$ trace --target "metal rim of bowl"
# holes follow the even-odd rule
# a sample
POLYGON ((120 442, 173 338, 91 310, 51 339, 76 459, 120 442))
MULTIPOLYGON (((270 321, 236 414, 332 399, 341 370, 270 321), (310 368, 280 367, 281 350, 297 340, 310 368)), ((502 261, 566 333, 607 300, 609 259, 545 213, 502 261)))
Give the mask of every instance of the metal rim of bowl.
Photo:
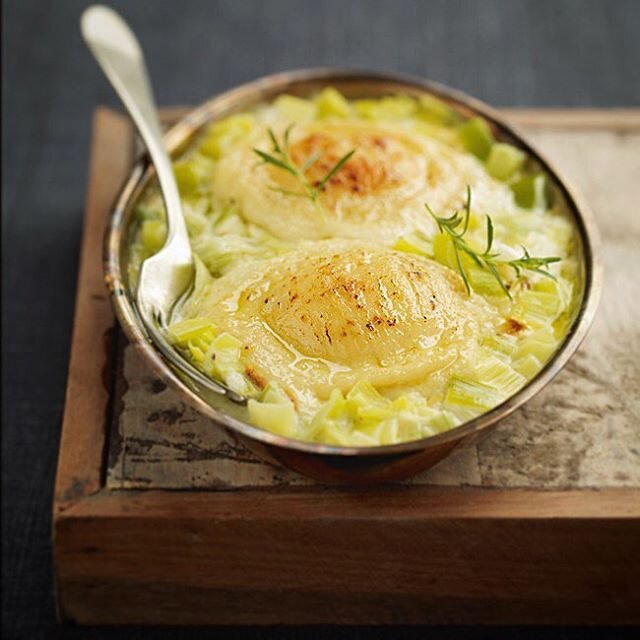
POLYGON ((582 198, 561 173, 493 109, 480 101, 438 83, 405 74, 323 68, 276 73, 239 86, 214 97, 190 112, 168 131, 165 137, 168 149, 173 153, 182 148, 209 122, 254 104, 267 101, 280 94, 308 85, 318 88, 338 82, 368 85, 383 84, 391 88, 384 93, 398 92, 427 93, 442 99, 467 116, 480 115, 490 123, 502 139, 509 139, 527 152, 548 174, 562 194, 581 242, 584 273, 584 284, 580 307, 563 342, 541 371, 518 392, 490 411, 445 432, 424 438, 395 444, 366 447, 343 447, 293 439, 266 431, 230 416, 214 407, 201 397, 169 366, 152 344, 142 328, 122 273, 122 248, 125 241, 131 205, 154 173, 145 155, 138 159, 116 199, 105 235, 104 256, 105 279, 116 315, 127 337, 153 372, 177 392, 182 399, 218 426, 267 445, 304 453, 347 457, 400 455, 418 451, 470 436, 486 429, 511 414, 545 387, 566 364, 581 344, 594 318, 602 288, 602 270, 599 233, 592 213, 582 198))

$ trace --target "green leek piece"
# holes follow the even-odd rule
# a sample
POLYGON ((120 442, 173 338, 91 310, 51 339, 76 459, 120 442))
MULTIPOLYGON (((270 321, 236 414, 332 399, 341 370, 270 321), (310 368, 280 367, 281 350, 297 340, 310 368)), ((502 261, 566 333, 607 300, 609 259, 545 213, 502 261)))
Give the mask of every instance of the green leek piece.
POLYGON ((355 110, 358 116, 366 119, 373 120, 378 119, 378 102, 373 99, 363 99, 359 100, 356 100, 353 104, 355 110))
POLYGON ((272 253, 268 246, 260 244, 249 238, 233 235, 222 235, 221 237, 211 236, 195 238, 192 244, 193 248, 198 254, 211 274, 222 275, 239 260, 253 257, 266 256, 272 253))
POLYGON ((371 447, 380 445, 378 438, 376 438, 362 430, 354 430, 351 435, 350 444, 354 446, 365 447, 371 447))
POLYGON ((393 249, 407 253, 413 253, 424 256, 433 256, 433 245, 425 237, 421 232, 416 231, 409 234, 398 239, 393 246, 393 249))
POLYGON ((379 99, 369 99, 355 100, 354 105, 355 111, 360 117, 371 120, 385 121, 386 120, 399 120, 409 118, 416 112, 418 105, 415 99, 405 95, 399 95, 386 97, 379 99))
POLYGON ((316 114, 316 105, 309 100, 286 94, 277 97, 274 102, 274 106, 284 117, 284 118, 292 123, 313 119, 316 114))
POLYGON ((510 366, 500 359, 494 356, 490 356, 479 363, 476 367, 476 373, 479 379, 485 384, 493 388, 504 398, 511 396, 517 391, 524 386, 527 380, 510 366))
POLYGON ((485 296, 504 296, 504 292, 500 284, 492 273, 485 269, 481 268, 474 264, 465 269, 473 290, 485 296))
POLYGON ((345 403, 345 399, 342 393, 339 389, 333 389, 329 398, 321 407, 311 421, 305 434, 305 438, 312 440, 316 438, 325 428, 329 424, 330 419, 344 412, 345 403))
POLYGON ((514 315, 518 318, 524 320, 524 323, 535 328, 540 327, 545 327, 553 323, 563 310, 564 307, 562 299, 554 292, 537 291, 532 289, 523 292, 518 299, 514 309, 514 315))
POLYGON ((192 292, 182 309, 183 317, 197 317, 200 306, 204 299, 207 295, 213 279, 206 266, 197 254, 194 254, 194 264, 195 268, 194 287, 192 292))
POLYGON ((379 407, 388 404, 388 400, 381 395, 371 384, 365 381, 360 381, 346 394, 346 408, 356 413, 359 408, 366 407, 379 407))
POLYGON ((399 422, 397 418, 390 418, 384 422, 380 431, 379 440, 380 444, 385 445, 397 443, 399 440, 399 422))
MULTIPOLYGON (((452 269, 459 273, 458 259, 467 273, 471 267, 475 265, 471 258, 459 250, 457 257, 455 247, 451 237, 447 233, 439 232, 433 237, 433 256, 434 260, 452 269)), ((473 225, 470 221, 469 228, 473 225)), ((473 215, 470 219, 473 220, 473 215)))
POLYGON ((245 113, 240 113, 228 117, 210 126, 203 140, 198 149, 201 154, 213 159, 218 159, 230 145, 250 133, 254 125, 254 118, 251 114, 245 113))
POLYGON ((478 117, 474 117, 461 124, 458 128, 458 133, 460 141, 465 149, 481 160, 486 160, 495 141, 489 124, 482 118, 478 117))
POLYGON ((234 391, 241 396, 249 397, 257 395, 257 390, 253 384, 241 373, 238 371, 230 371, 225 377, 224 381, 227 387, 234 391))
POLYGON ((142 223, 141 230, 141 240, 146 251, 150 253, 156 253, 164 244, 166 236, 166 225, 164 220, 146 220, 142 223))
POLYGON ((290 399, 277 383, 271 381, 262 392, 259 400, 265 403, 282 404, 292 403, 290 399))
POLYGON ((538 358, 532 353, 527 353, 526 355, 512 362, 512 367, 528 380, 533 379, 542 368, 542 364, 538 358))
POLYGON ((379 101, 379 117, 382 119, 391 119, 391 120, 407 118, 415 114, 418 106, 417 101, 412 97, 405 95, 399 95, 381 98, 379 101))
POLYGON ((202 348, 199 343, 193 341, 187 344, 189 352, 189 357, 196 365, 204 370, 204 364, 206 357, 206 353, 208 348, 202 348))
POLYGON ((430 122, 441 124, 451 124, 455 119, 455 112, 443 101, 431 95, 424 95, 419 98, 419 108, 417 116, 430 122))
POLYGON ((548 278, 542 278, 538 281, 534 283, 533 288, 534 292, 543 292, 554 295, 558 298, 561 310, 564 311, 571 305, 573 298, 574 282, 562 277, 558 277, 554 279, 548 278))
POLYGON ((440 263, 453 269, 458 269, 454 244, 449 236, 446 233, 440 232, 433 237, 433 255, 435 260, 440 263))
POLYGON ((417 415, 409 414, 399 414, 396 418, 398 425, 398 433, 397 435, 398 441, 403 441, 414 440, 429 436, 434 435, 438 432, 431 424, 430 422, 417 415))
POLYGON ((205 372, 212 376, 226 381, 228 375, 232 372, 240 372, 242 368, 240 361, 241 342, 236 338, 227 333, 222 333, 212 341, 205 357, 205 372))
POLYGON ((162 218, 163 214, 155 209, 144 205, 138 205, 135 210, 135 215, 139 222, 158 220, 162 218))
POLYGON ((541 174, 537 175, 526 175, 521 177, 510 185, 511 191, 513 192, 515 201, 519 207, 527 209, 533 209, 535 208, 546 209, 548 205, 547 192, 547 181, 544 175, 541 174))
POLYGON ((288 437, 292 437, 296 435, 298 420, 295 408, 292 403, 270 403, 260 402, 254 399, 249 399, 248 404, 249 421, 256 426, 271 432, 288 437))
POLYGON ((224 235, 235 235, 244 236, 247 232, 247 226, 241 217, 236 213, 227 213, 215 224, 215 234, 219 236, 224 235))
POLYGON ((351 116, 351 107, 348 101, 339 91, 332 87, 327 87, 314 99, 317 109, 317 114, 320 119, 333 117, 344 118, 351 116))
POLYGON ((200 178, 194 166, 188 161, 182 161, 174 163, 174 172, 177 184, 181 195, 189 194, 194 192, 198 189, 200 182, 200 178))
POLYGON ((474 415, 488 411, 498 405, 503 399, 501 394, 492 387, 474 380, 455 377, 451 379, 445 395, 444 403, 445 409, 455 412, 460 409, 465 416, 474 415))
POLYGON ((458 424, 456 417, 449 413, 436 410, 429 406, 425 398, 418 393, 411 393, 400 396, 392 401, 382 395, 368 382, 360 381, 344 396, 338 388, 333 390, 329 399, 325 402, 311 421, 304 434, 304 439, 324 441, 345 446, 367 446, 375 444, 389 444, 419 438, 438 433, 458 424))
POLYGON ((521 340, 513 355, 513 362, 525 357, 529 354, 534 355, 543 365, 557 349, 559 342, 555 336, 552 327, 538 330, 521 340))
POLYGON ((429 422, 430 426, 438 432, 438 433, 447 431, 461 423, 458 418, 457 420, 456 415, 444 410, 438 412, 429 422))
POLYGON ((207 318, 196 317, 179 321, 171 325, 168 330, 168 334, 171 341, 180 347, 187 347, 188 343, 196 340, 205 339, 209 345, 216 335, 217 327, 207 318))
POLYGON ((182 198, 182 210, 185 221, 190 237, 194 236, 198 236, 208 231, 211 224, 211 219, 207 214, 209 204, 206 198, 201 197, 182 198))
POLYGON ((344 425, 335 421, 327 420, 321 433, 321 441, 334 445, 341 446, 352 446, 352 435, 344 425))
POLYGON ((488 173, 493 177, 499 180, 505 181, 512 177, 516 172, 520 170, 526 158, 526 154, 519 149, 509 144, 503 143, 497 143, 492 146, 488 157, 486 161, 486 168, 488 173))
POLYGON ((175 176, 181 196, 191 196, 199 193, 202 189, 207 178, 211 175, 213 168, 212 160, 200 154, 196 153, 186 159, 174 162, 173 167, 175 176))
POLYGON ((510 335, 497 334, 486 337, 483 341, 483 346, 492 352, 497 357, 503 360, 509 360, 517 344, 517 337, 510 335))

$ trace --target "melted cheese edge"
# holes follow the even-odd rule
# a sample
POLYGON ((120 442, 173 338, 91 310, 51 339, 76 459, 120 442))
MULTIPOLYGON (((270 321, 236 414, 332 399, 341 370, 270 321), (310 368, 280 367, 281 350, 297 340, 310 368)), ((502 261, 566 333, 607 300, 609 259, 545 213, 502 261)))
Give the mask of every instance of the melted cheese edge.
MULTIPOLYGON (((467 185, 471 186, 475 201, 497 210, 513 208, 513 198, 507 186, 490 178, 481 163, 469 154, 428 136, 406 123, 380 123, 348 120, 303 123, 292 128, 290 140, 291 156, 299 167, 314 154, 320 157, 304 174, 311 184, 319 182, 337 161, 349 151, 355 149, 353 156, 329 182, 318 198, 318 206, 308 199, 285 194, 281 190, 301 192, 301 185, 297 178, 278 168, 260 161, 254 152, 256 148, 270 153, 271 144, 265 127, 258 127, 227 150, 216 164, 212 178, 212 192, 224 203, 237 205, 246 219, 263 227, 277 237, 289 241, 315 240, 334 237, 357 239, 389 246, 401 236, 416 230, 432 236, 435 225, 423 206, 427 202, 434 211, 452 211, 462 205, 467 185)), ((269 111, 269 122, 280 140, 288 124, 269 111)))
POLYGON ((248 376, 261 387, 269 381, 277 381, 293 399, 301 416, 310 418, 335 387, 347 392, 357 381, 366 380, 388 396, 395 397, 408 388, 421 392, 428 398, 441 396, 450 374, 463 371, 472 363, 481 336, 494 331, 501 318, 479 295, 468 297, 460 278, 456 273, 428 259, 357 241, 332 240, 301 243, 295 251, 271 260, 249 262, 211 283, 205 297, 189 314, 207 317, 243 342, 242 360, 248 376))

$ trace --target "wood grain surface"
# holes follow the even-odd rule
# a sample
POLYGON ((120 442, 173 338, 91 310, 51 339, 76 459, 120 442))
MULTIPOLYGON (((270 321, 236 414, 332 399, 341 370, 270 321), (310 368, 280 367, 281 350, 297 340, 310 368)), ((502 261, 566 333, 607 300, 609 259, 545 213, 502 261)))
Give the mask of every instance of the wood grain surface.
POLYGON ((640 610, 640 585, 634 568, 640 565, 640 547, 632 542, 640 533, 640 504, 637 492, 602 491, 595 502, 579 492, 502 491, 471 489, 405 487, 386 490, 331 490, 218 492, 213 500, 209 492, 132 492, 126 503, 112 490, 70 508, 59 528, 59 552, 65 563, 58 568, 66 613, 79 623, 266 624, 531 623, 637 624, 640 610))

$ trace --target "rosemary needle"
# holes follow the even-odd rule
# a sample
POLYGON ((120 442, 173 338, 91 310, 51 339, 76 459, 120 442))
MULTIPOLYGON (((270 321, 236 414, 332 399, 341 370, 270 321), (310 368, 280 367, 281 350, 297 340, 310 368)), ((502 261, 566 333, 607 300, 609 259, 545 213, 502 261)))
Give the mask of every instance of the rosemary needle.
POLYGON ((528 250, 523 246, 523 254, 520 258, 508 261, 500 260, 498 253, 492 251, 494 236, 494 229, 493 222, 490 216, 486 215, 486 249, 481 253, 475 250, 467 241, 465 237, 469 226, 471 207, 471 190, 468 185, 466 201, 462 211, 457 211, 449 217, 441 217, 436 215, 426 202, 425 207, 437 224, 441 233, 446 233, 452 240, 457 268, 463 280, 467 293, 472 293, 469 279, 463 264, 462 255, 466 255, 479 267, 491 273, 498 283, 503 292, 511 299, 511 294, 499 272, 499 267, 506 266, 514 270, 516 278, 520 278, 523 271, 531 271, 555 280, 554 276, 548 269, 549 264, 561 261, 561 257, 537 257, 531 256, 528 250))
POLYGON ((302 191, 294 191, 273 187, 273 190, 291 196, 309 198, 324 215, 324 211, 317 200, 319 196, 329 182, 342 168, 356 151, 355 149, 350 150, 338 160, 322 179, 314 183, 310 182, 305 175, 306 171, 314 165, 321 157, 321 152, 316 152, 310 155, 302 165, 298 166, 293 160, 290 153, 289 144, 290 131, 294 125, 290 125, 284 132, 282 142, 277 139, 272 129, 268 127, 268 134, 272 144, 271 154, 256 148, 253 149, 263 162, 270 164, 296 177, 302 187, 302 191))

